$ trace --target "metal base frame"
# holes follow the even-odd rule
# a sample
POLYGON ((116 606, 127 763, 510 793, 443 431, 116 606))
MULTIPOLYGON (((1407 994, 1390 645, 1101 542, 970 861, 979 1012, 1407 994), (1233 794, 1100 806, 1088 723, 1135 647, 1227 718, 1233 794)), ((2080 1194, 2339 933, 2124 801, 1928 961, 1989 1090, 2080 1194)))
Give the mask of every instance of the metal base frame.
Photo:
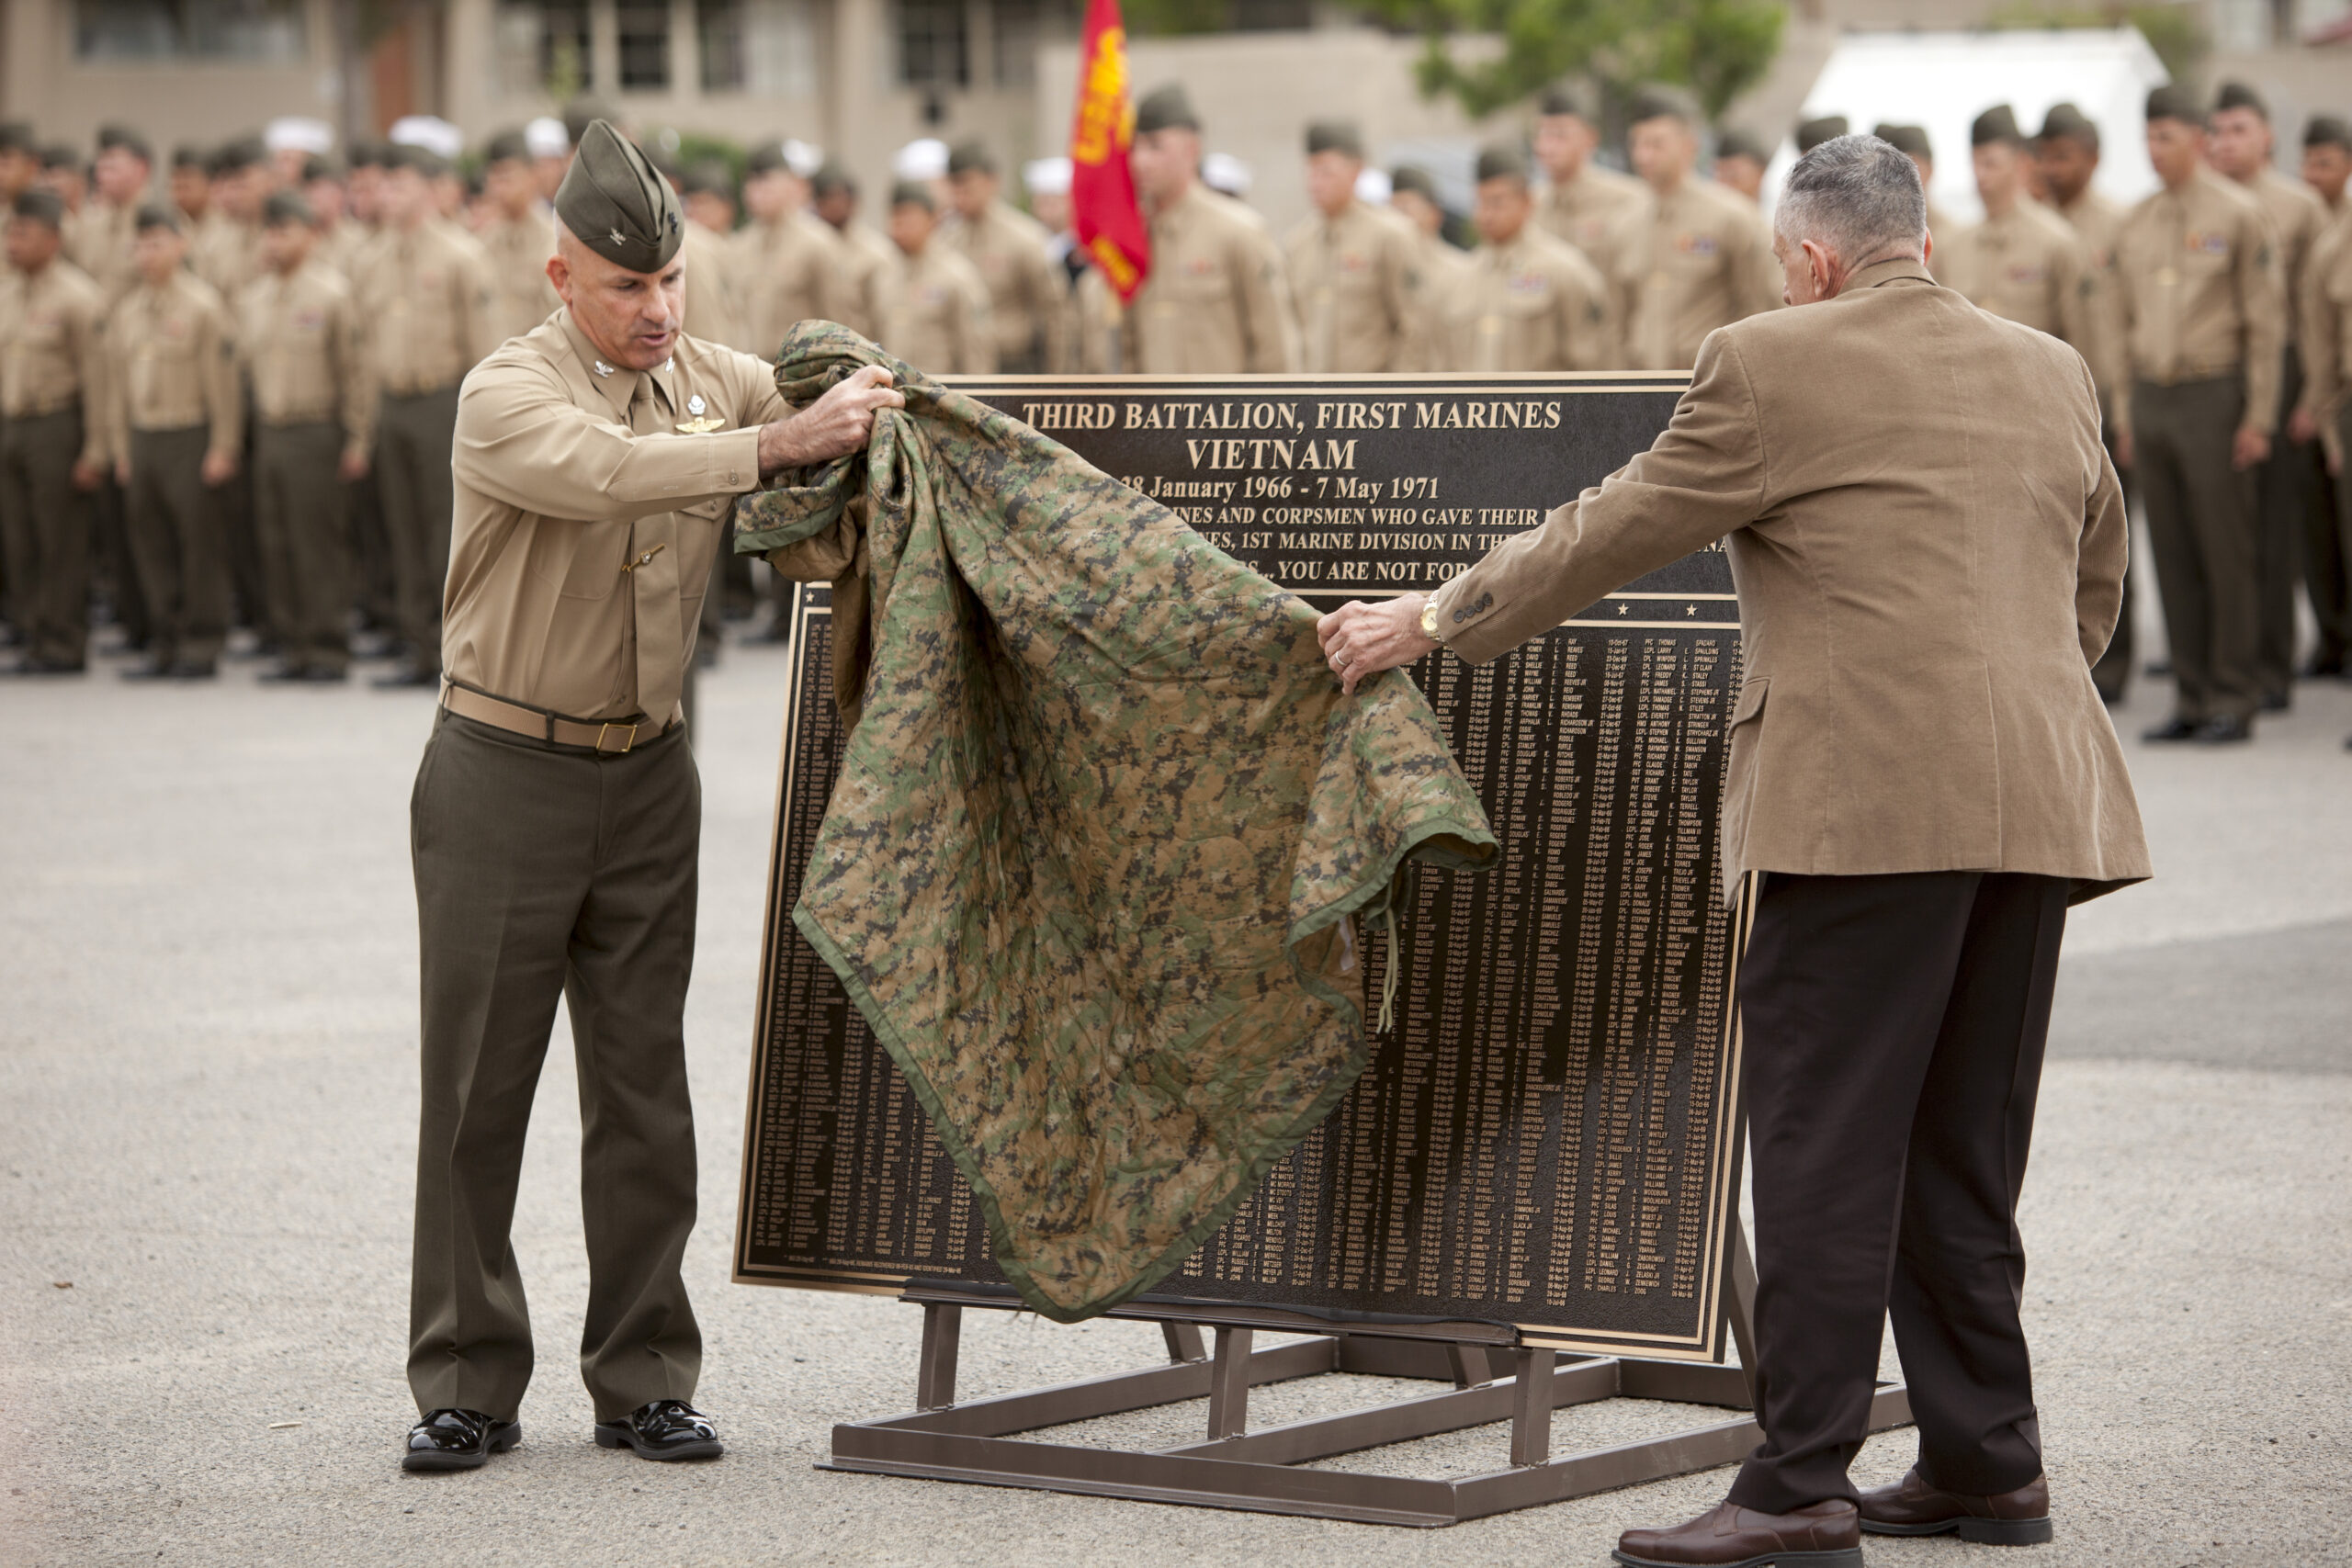
MULTIPOLYGON (((1294 1319, 1261 1324, 1320 1336, 1260 1351, 1252 1348, 1253 1326, 1212 1321, 1215 1351, 1204 1350, 1200 1322, 1158 1306, 1170 1364, 957 1404, 954 1395, 962 1307, 1012 1303, 913 1289, 901 1298, 923 1306, 925 1316, 914 1413, 834 1427, 828 1470, 936 1479, 1394 1525, 1437 1527, 1737 1462, 1762 1438, 1752 1415, 1559 1460, 1550 1456, 1553 1409, 1612 1398, 1652 1399, 1751 1411, 1752 1396, 1741 1367, 1578 1355, 1493 1341, 1510 1333, 1475 1325, 1380 1325, 1377 1333, 1294 1319), (1450 1391, 1250 1432, 1246 1422, 1250 1388, 1330 1371, 1450 1382, 1450 1391), (1440 1479, 1301 1468, 1309 1461, 1506 1420, 1511 1422, 1508 1467, 1465 1478, 1440 1479), (1019 1439, 1015 1434, 1204 1397, 1209 1401, 1205 1440, 1149 1452, 1019 1439)), ((1741 1235, 1732 1256, 1732 1326, 1744 1363, 1751 1366, 1754 1272, 1741 1235)), ((1870 1410, 1873 1433, 1909 1424, 1905 1388, 1881 1384, 1870 1410)))

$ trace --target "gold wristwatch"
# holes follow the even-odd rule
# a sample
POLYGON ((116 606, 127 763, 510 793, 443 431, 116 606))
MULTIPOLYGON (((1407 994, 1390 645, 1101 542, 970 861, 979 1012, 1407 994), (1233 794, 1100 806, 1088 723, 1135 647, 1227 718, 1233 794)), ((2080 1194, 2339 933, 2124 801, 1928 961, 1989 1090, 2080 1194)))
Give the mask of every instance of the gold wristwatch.
POLYGON ((1423 635, 1433 641, 1440 641, 1437 607, 1432 594, 1425 598, 1424 606, 1419 617, 1419 628, 1423 635))

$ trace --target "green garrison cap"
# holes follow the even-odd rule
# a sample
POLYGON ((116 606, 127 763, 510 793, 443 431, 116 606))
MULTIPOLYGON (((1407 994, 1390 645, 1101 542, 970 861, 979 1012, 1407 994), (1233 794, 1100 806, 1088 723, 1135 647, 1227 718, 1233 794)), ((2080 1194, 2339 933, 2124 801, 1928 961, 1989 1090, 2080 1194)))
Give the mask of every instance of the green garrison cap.
POLYGON ((2235 81, 2223 83, 2220 87, 2215 105, 2215 110, 2251 109, 2267 122, 2269 114, 2267 104, 2260 95, 2248 85, 2235 81))
POLYGON ((22 121, 0 122, 0 152, 12 152, 32 154, 37 152, 38 143, 34 130, 30 123, 22 121))
POLYGON ((2201 126, 2206 118, 2204 110, 2195 95, 2186 86, 2169 84, 2153 89, 2145 99, 2145 118, 2151 122, 2162 119, 2173 119, 2201 126))
POLYGON ((1636 124, 1657 118, 1673 118, 1687 126, 1698 125, 1702 118, 1698 104, 1690 96, 1671 85, 1654 84, 1640 88, 1634 96, 1628 107, 1628 124, 1636 124))
POLYGON ((62 199, 53 192, 40 188, 30 188, 20 193, 14 200, 12 210, 14 216, 43 223, 51 229, 62 231, 64 209, 62 199))
POLYGON ((593 120, 577 140, 576 154, 557 192, 554 208, 566 228, 592 251, 620 266, 638 272, 655 272, 667 265, 683 243, 684 227, 678 197, 639 148, 624 138, 605 119, 593 120))
POLYGON ((266 146, 260 138, 248 136, 235 139, 221 145, 212 155, 210 169, 215 175, 232 174, 268 162, 268 153, 266 146))
POLYGON ((1873 128, 1872 134, 1881 140, 1888 142, 1913 158, 1933 158, 1931 145, 1925 130, 1922 126, 1883 122, 1873 128))
POLYGON ((305 184, 323 180, 341 180, 344 173, 332 158, 317 154, 310 154, 305 157, 300 173, 300 180, 305 184))
POLYGON ((936 200, 929 186, 922 181, 901 180, 891 186, 890 205, 894 208, 902 205, 917 205, 928 211, 936 211, 936 200))
POLYGON ((732 173, 724 161, 712 159, 698 162, 686 168, 677 181, 682 195, 714 195, 732 200, 735 195, 732 173))
POLYGON ((76 147, 69 143, 56 143, 44 148, 40 154, 42 166, 47 170, 78 168, 83 163, 82 155, 76 147))
POLYGON ((484 162, 492 164, 503 162, 529 162, 530 156, 526 141, 521 130, 510 129, 493 135, 485 145, 484 162))
POLYGON ((1419 165, 1407 164, 1396 167, 1391 174, 1392 193, 1413 192, 1434 203, 1440 200, 1434 178, 1428 170, 1419 165))
POLYGON ((950 176, 968 172, 976 172, 993 175, 998 173, 998 164, 984 142, 974 137, 959 141, 950 150, 946 171, 950 176))
POLYGON ((1140 135, 1168 129, 1182 128, 1200 131, 1201 122, 1182 84, 1171 83, 1156 89, 1140 100, 1136 107, 1136 132, 1140 135))
POLYGON ((1363 138, 1360 127, 1351 120, 1332 119, 1311 122, 1306 130, 1306 149, 1309 156, 1323 152, 1338 152, 1360 161, 1365 157, 1363 138))
POLYGON ((1975 118, 1971 126, 1971 148, 1996 143, 2018 143, 2023 139, 2011 106, 2001 104, 1986 109, 1975 118))
POLYGON ((2099 134, 2096 124, 2072 102, 2062 102, 2052 106, 2047 113, 2038 139, 2045 141, 2056 138, 2076 141, 2096 152, 2099 144, 2099 134))
POLYGON ((1544 89, 1538 98, 1538 112, 1544 116, 1570 116, 1596 123, 1600 118, 1591 92, 1578 83, 1559 83, 1544 89))
POLYGON ((810 178, 812 192, 820 197, 837 191, 845 191, 854 196, 859 191, 859 185, 845 164, 834 157, 826 157, 810 178))
POLYGON ((1808 152, 1820 144, 1849 133, 1850 124, 1845 116, 1826 116, 1801 120, 1796 128, 1795 140, 1800 155, 1808 152))
POLYGON ((101 152, 118 150, 129 152, 144 162, 153 163, 153 157, 151 144, 143 135, 133 128, 119 123, 111 123, 99 127, 96 138, 96 148, 101 152))
POLYGON ((790 166, 780 143, 770 141, 753 147, 746 156, 744 167, 747 178, 782 170, 788 170, 790 166))
POLYGON ((2308 119, 2303 132, 2302 144, 2305 148, 2326 145, 2352 152, 2352 128, 2344 118, 2331 115, 2316 115, 2308 119))
POLYGON ((138 207, 135 216, 135 230, 141 232, 154 229, 166 229, 175 232, 184 232, 184 222, 177 209, 166 203, 149 202, 138 207))
POLYGON ((1476 178, 1480 182, 1496 178, 1514 178, 1523 181, 1529 177, 1529 163, 1524 150, 1515 142, 1493 142, 1481 149, 1476 163, 1476 178))
POLYGON ((317 227, 317 217, 308 200, 301 193, 292 190, 281 190, 273 193, 266 199, 263 209, 264 225, 273 226, 284 223, 299 223, 308 227, 317 227))
POLYGON ((1716 155, 1718 159, 1743 157, 1760 164, 1769 164, 1770 160, 1770 151, 1759 137, 1751 132, 1735 128, 1726 130, 1720 134, 1717 141, 1716 155))

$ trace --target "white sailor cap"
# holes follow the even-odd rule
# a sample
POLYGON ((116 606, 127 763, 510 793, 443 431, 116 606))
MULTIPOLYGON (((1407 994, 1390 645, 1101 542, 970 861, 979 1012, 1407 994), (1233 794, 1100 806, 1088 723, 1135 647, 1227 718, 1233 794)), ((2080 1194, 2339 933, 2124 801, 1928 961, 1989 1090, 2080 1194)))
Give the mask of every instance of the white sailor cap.
POLYGON ((1253 182, 1253 174, 1249 164, 1230 153, 1214 151, 1204 156, 1201 168, 1201 178, 1211 187, 1237 197, 1246 196, 1253 182))
POLYGON ((929 181, 945 178, 950 152, 944 141, 935 138, 922 138, 906 144, 892 156, 891 167, 894 177, 900 180, 929 181))
POLYGON ((269 120, 263 133, 264 145, 271 152, 298 152, 307 154, 323 156, 333 151, 334 130, 325 121, 311 117, 285 116, 269 120))
POLYGON ((1023 184, 1031 196, 1068 194, 1072 187, 1072 164, 1067 157, 1049 157, 1030 161, 1023 166, 1023 184))
POLYGON ((393 144, 423 147, 447 161, 454 162, 465 150, 465 139, 461 130, 452 123, 435 116, 413 115, 395 120, 386 139, 393 144))
POLYGON ((534 158, 560 158, 568 155, 571 150, 569 133, 563 121, 557 117, 542 116, 530 120, 525 127, 523 133, 526 150, 534 158))
POLYGON ((825 154, 822 147, 798 139, 786 138, 782 144, 781 152, 786 166, 796 175, 804 179, 811 178, 824 164, 825 154))
POLYGON ((1377 167, 1368 165, 1360 171, 1354 186, 1356 197, 1368 205, 1379 206, 1387 204, 1393 194, 1392 179, 1386 172, 1377 167))

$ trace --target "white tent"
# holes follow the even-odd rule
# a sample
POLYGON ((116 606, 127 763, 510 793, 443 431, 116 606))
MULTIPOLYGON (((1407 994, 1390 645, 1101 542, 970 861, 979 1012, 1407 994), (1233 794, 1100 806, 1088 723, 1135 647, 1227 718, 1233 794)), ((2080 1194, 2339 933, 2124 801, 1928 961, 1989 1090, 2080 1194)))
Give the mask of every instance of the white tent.
MULTIPOLYGON (((2006 101, 2029 136, 2037 131, 2049 107, 2071 101, 2099 127, 2103 152, 2094 188, 2121 204, 2134 203, 2157 186, 2143 141, 2145 94, 2170 78, 2140 31, 2128 27, 2112 29, 2011 30, 1983 32, 1851 34, 1840 39, 1804 99, 1804 116, 1844 115, 1858 133, 1884 122, 1923 125, 1936 157, 1930 199, 1954 220, 1974 222, 1982 217, 1970 159, 1970 125, 1982 110, 2006 101)), ((1767 172, 1765 197, 1768 208, 1796 155, 1792 140, 1783 141, 1767 172)))

